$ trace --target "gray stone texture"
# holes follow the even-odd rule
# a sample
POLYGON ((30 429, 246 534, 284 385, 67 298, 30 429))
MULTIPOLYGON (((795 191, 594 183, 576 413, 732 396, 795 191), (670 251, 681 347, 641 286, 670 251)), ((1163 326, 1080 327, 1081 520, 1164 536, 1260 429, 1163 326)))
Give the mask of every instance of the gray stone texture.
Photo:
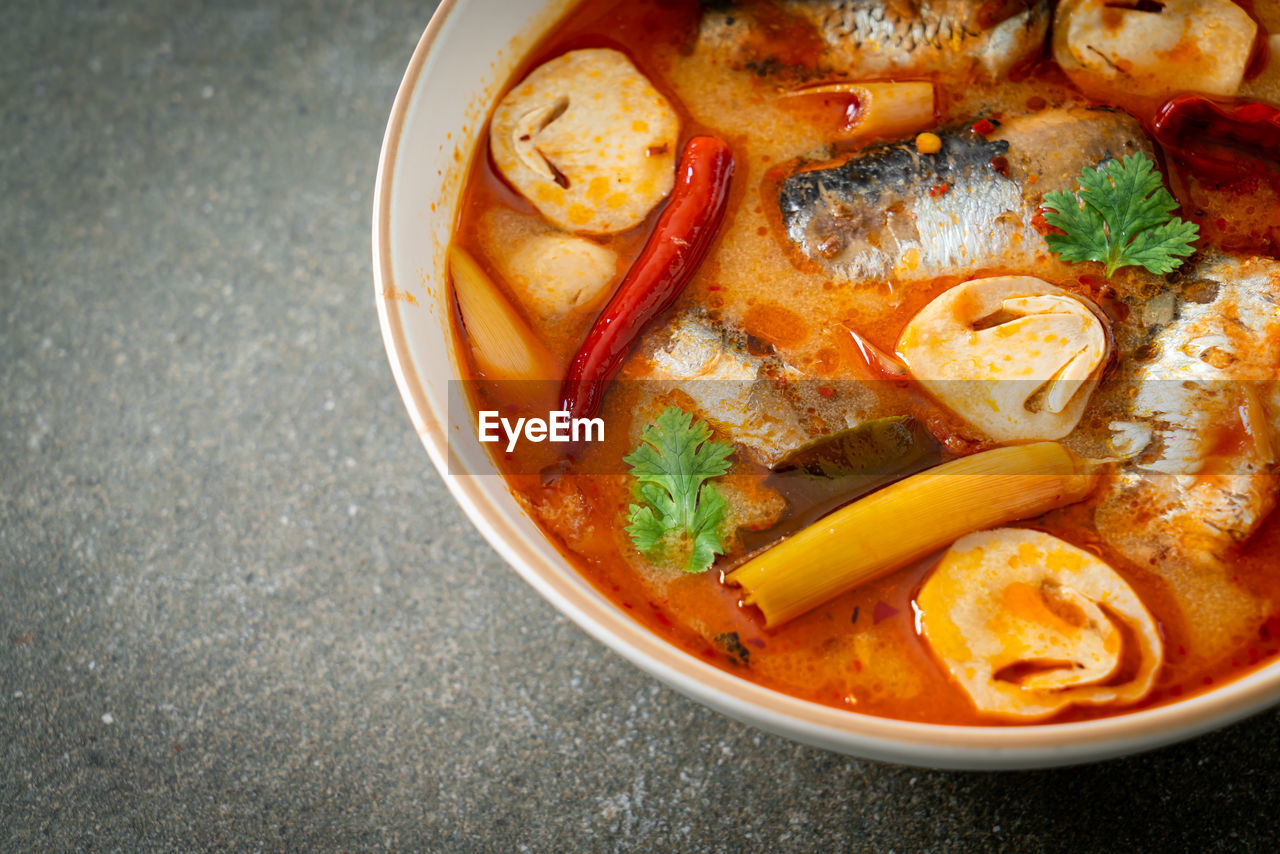
POLYGON ((662 687, 560 618, 484 544, 453 502, 416 439, 392 382, 373 313, 368 231, 376 156, 398 79, 435 4, 384 0, 238 0, 222 2, 0 2, 0 851, 271 850, 609 851, 1224 850, 1268 847, 1280 812, 1280 716, 1272 712, 1205 738, 1144 756, 1080 769, 1012 774, 945 773, 878 765, 799 746, 731 722, 662 687))

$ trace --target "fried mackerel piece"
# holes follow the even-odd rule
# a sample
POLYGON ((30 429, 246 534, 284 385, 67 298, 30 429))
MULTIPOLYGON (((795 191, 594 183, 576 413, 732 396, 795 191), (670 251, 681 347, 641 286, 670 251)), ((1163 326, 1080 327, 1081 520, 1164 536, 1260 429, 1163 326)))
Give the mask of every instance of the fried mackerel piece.
POLYGON ((1058 263, 1033 223, 1046 192, 1073 189, 1081 168, 1139 152, 1152 157, 1152 148, 1138 122, 1124 112, 1069 107, 1014 117, 984 137, 967 125, 940 131, 941 151, 922 154, 911 139, 864 149, 842 160, 817 166, 805 164, 782 182, 778 200, 787 237, 798 252, 834 278, 855 283, 885 282, 895 284, 998 267, 1019 267, 1052 270, 1058 263))
POLYGON ((832 0, 783 0, 773 3, 745 0, 736 2, 709 2, 701 22, 697 48, 714 54, 731 67, 763 73, 794 74, 835 73, 858 78, 908 73, 914 76, 978 74, 994 79, 1040 55, 1051 18, 1049 0, 832 0))

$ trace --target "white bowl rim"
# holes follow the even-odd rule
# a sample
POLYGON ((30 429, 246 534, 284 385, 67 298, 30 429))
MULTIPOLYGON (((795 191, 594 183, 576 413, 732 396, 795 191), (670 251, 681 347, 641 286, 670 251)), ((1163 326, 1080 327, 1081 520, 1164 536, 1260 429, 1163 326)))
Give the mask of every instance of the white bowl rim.
POLYGON ((563 567, 535 566, 521 546, 525 538, 475 487, 473 472, 450 473, 447 430, 448 416, 425 393, 409 354, 399 301, 388 295, 396 292, 391 257, 391 199, 405 118, 426 59, 447 21, 464 0, 443 0, 420 38, 394 100, 379 159, 373 201, 372 243, 374 294, 381 332, 395 382, 426 450, 454 498, 487 541, 540 594, 587 633, 670 687, 732 718, 802 743, 866 758, 926 767, 987 770, 1020 769, 1078 764, 1146 751, 1222 727, 1280 703, 1280 661, 1210 690, 1157 707, 1081 722, 1012 726, 961 726, 920 723, 857 713, 798 699, 757 685, 703 661, 658 638, 603 597, 582 597, 570 586, 557 583, 557 573, 576 573, 566 559, 563 567))

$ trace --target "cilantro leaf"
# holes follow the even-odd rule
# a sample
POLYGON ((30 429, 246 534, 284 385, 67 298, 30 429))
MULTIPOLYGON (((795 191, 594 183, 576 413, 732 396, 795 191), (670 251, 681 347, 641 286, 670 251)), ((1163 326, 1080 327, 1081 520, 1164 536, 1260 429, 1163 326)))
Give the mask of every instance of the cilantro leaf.
POLYGON ((1066 234, 1047 234, 1046 238, 1051 250, 1059 254, 1063 260, 1073 263, 1085 261, 1104 261, 1110 251, 1102 217, 1094 208, 1079 203, 1075 195, 1064 191, 1054 191, 1046 195, 1043 202, 1045 222, 1061 230, 1066 234))
POLYGON ((686 572, 700 572, 710 567, 716 555, 725 553, 720 529, 727 510, 727 503, 720 491, 707 481, 725 474, 729 468, 728 457, 734 452, 731 445, 712 441, 710 427, 677 407, 668 407, 646 428, 636 449, 624 458, 636 480, 635 493, 640 503, 630 505, 626 529, 637 549, 648 557, 676 564, 688 552, 682 568, 686 572))
POLYGON ((1126 254, 1131 263, 1142 266, 1156 274, 1168 273, 1182 264, 1182 259, 1174 256, 1185 256, 1191 254, 1190 244, 1198 237, 1198 225, 1176 218, 1171 221, 1138 234, 1129 246, 1126 254))
POLYGON ((631 505, 631 511, 627 521, 631 523, 626 529, 631 536, 636 548, 642 552, 652 552, 660 547, 667 530, 651 508, 637 505, 631 505))
POLYGON ((1162 179, 1149 158, 1139 152, 1120 161, 1112 159, 1096 169, 1085 167, 1078 179, 1078 193, 1056 191, 1046 194, 1043 203, 1045 222, 1064 233, 1045 235, 1049 248, 1067 262, 1097 261, 1105 264, 1108 279, 1121 266, 1141 266, 1155 274, 1167 273, 1181 265, 1194 250, 1191 244, 1198 238, 1198 226, 1173 215, 1179 204, 1164 187, 1162 179))
POLYGON ((711 567, 716 555, 724 553, 724 545, 719 529, 727 510, 727 503, 720 491, 712 484, 706 484, 702 488, 693 525, 691 529, 694 533, 691 553, 685 567, 685 572, 696 572, 711 567))

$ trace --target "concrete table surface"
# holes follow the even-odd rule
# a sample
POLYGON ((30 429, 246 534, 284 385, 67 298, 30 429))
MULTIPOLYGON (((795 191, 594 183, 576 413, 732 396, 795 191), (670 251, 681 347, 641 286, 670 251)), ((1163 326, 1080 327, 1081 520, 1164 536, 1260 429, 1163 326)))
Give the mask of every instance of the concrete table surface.
POLYGON ((414 434, 390 377, 373 312, 368 233, 375 162, 395 87, 435 4, 400 0, 238 0, 216 3, 79 0, 0 3, 0 850, 755 850, 1236 850, 1274 840, 1279 804, 1280 716, 1273 712, 1184 745, 1094 767, 1020 774, 942 773, 868 763, 796 745, 736 724, 660 686, 559 617, 484 544, 450 498, 414 434))

